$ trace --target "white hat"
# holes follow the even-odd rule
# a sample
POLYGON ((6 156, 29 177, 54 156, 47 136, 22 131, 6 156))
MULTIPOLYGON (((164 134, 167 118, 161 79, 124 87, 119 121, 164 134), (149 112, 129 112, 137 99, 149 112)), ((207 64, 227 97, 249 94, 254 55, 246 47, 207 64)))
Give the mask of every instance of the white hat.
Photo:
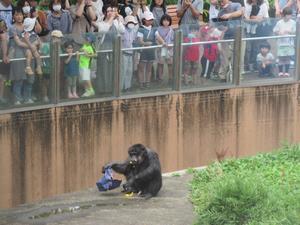
POLYGON ((54 30, 51 32, 51 36, 54 37, 60 38, 64 36, 63 35, 61 31, 59 30, 54 30))
POLYGON ((153 20, 154 18, 153 13, 149 11, 145 11, 142 15, 142 19, 149 20, 153 20))
POLYGON ((23 23, 24 27, 24 30, 27 32, 29 32, 33 30, 35 26, 36 20, 36 18, 25 18, 23 23))
POLYGON ((137 24, 137 22, 134 16, 129 15, 125 17, 125 25, 126 25, 130 22, 136 24, 137 24))

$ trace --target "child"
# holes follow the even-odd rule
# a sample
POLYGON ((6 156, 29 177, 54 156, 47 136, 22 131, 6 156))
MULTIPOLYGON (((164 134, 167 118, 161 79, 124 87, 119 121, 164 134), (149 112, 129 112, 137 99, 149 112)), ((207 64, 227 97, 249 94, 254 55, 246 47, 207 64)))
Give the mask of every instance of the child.
MULTIPOLYGON (((215 63, 218 57, 218 47, 217 43, 212 43, 210 44, 205 44, 204 47, 204 52, 202 57, 201 58, 201 62, 202 68, 201 77, 205 77, 206 79, 210 79, 211 73, 215 63)), ((203 36, 203 40, 206 41, 210 41, 217 40, 220 38, 217 36, 213 36, 209 34, 211 30, 209 26, 203 26, 200 31, 203 36)))
POLYGON ((260 77, 269 76, 273 77, 274 67, 274 57, 272 53, 270 51, 270 44, 267 42, 260 44, 260 52, 257 56, 256 62, 257 60, 257 65, 260 77))
POLYGON ((168 47, 168 45, 173 43, 174 39, 174 31, 171 26, 172 24, 172 20, 170 16, 166 14, 161 17, 160 24, 155 34, 158 44, 163 45, 163 46, 159 55, 158 68, 158 80, 161 81, 163 80, 163 67, 165 62, 167 62, 168 67, 169 83, 171 82, 172 78, 172 63, 173 51, 173 47, 168 47))
MULTIPOLYGON (((190 45, 186 47, 185 46, 184 55, 184 75, 183 73, 184 83, 187 85, 189 82, 189 78, 191 75, 192 79, 192 83, 195 84, 196 82, 196 76, 200 54, 200 52, 199 45, 190 45)), ((186 38, 185 36, 183 40, 186 43, 200 42, 200 39, 198 33, 199 29, 199 25, 193 23, 190 27, 190 31, 186 38)))
POLYGON ((90 70, 91 63, 91 59, 96 56, 94 47, 93 47, 92 43, 95 42, 95 38, 94 34, 90 33, 87 33, 83 36, 85 37, 85 41, 83 45, 79 51, 84 53, 79 57, 79 70, 80 80, 82 83, 85 91, 82 96, 83 97, 90 97, 95 95, 95 92, 92 85, 91 80, 91 68, 90 70))
MULTIPOLYGON (((140 62, 138 66, 138 74, 139 78, 140 88, 146 87, 150 87, 150 83, 151 73, 152 66, 155 59, 155 50, 153 49, 145 49, 141 51, 140 62), (146 76, 144 76, 144 71, 146 74, 146 76)), ((142 20, 143 24, 139 29, 137 35, 138 43, 142 46, 152 46, 155 40, 155 33, 152 27, 153 19, 154 19, 153 15, 150 11, 146 11, 143 15, 143 19, 142 20)))
POLYGON ((166 0, 151 0, 150 6, 150 10, 153 14, 155 19, 154 18, 153 26, 156 27, 161 26, 161 19, 163 15, 167 14, 166 0))
POLYGON ((2 60, 0 63, 0 105, 3 104, 7 104, 7 100, 4 97, 4 95, 5 81, 8 80, 9 73, 10 69, 9 58, 8 53, 8 49, 9 37, 8 35, 6 22, 4 20, 0 19, 0 59, 2 60))
POLYGON ((79 96, 77 94, 76 87, 77 83, 77 79, 79 75, 79 69, 78 56, 77 58, 74 54, 73 56, 73 50, 74 46, 72 41, 68 41, 64 43, 64 45, 65 51, 68 55, 64 62, 65 64, 65 68, 64 66, 65 72, 65 76, 67 80, 67 84, 68 98, 79 98, 79 96))
POLYGON ((36 72, 38 75, 42 75, 42 67, 41 69, 42 63, 41 58, 39 52, 38 53, 41 43, 39 37, 34 30, 36 22, 36 18, 25 18, 24 23, 23 21, 24 27, 24 31, 22 35, 23 40, 22 41, 26 43, 28 47, 25 51, 26 60, 26 64, 25 73, 29 75, 33 75, 34 74, 32 69, 31 66, 32 56, 33 58, 33 55, 36 60, 36 72))
MULTIPOLYGON (((122 61, 121 74, 121 88, 127 91, 131 88, 131 83, 133 72, 133 51, 127 50, 128 51, 123 51, 122 57, 123 63, 122 61)), ((125 31, 123 35, 122 36, 122 47, 125 48, 131 48, 133 47, 133 43, 136 37, 136 33, 135 28, 137 22, 134 16, 129 15, 125 17, 125 31)))
MULTIPOLYGON (((38 80, 39 82, 39 89, 42 99, 43 103, 47 103, 49 102, 49 98, 48 96, 50 80, 51 66, 51 59, 47 57, 42 60, 42 68, 43 76, 40 76, 38 80)), ((42 36, 40 36, 41 40, 41 46, 40 51, 41 55, 45 56, 49 56, 50 54, 50 39, 48 34, 46 33, 50 31, 44 31, 42 36)))
MULTIPOLYGON (((289 70, 291 57, 295 54, 294 41, 292 38, 282 38, 277 41, 278 46, 277 50, 278 62, 279 74, 277 74, 281 77, 283 76, 288 77, 289 75, 289 70)), ((274 33, 278 35, 286 35, 295 34, 296 30, 296 23, 292 18, 292 14, 293 12, 291 8, 287 7, 286 6, 283 10, 282 15, 283 13, 283 18, 277 22, 273 30, 274 33)))

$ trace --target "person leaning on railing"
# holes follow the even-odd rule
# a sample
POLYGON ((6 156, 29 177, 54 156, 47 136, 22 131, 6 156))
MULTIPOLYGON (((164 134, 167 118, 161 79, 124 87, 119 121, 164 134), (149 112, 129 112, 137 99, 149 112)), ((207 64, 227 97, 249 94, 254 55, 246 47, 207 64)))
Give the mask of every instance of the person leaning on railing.
MULTIPOLYGON (((225 27, 226 27, 226 31, 224 35, 224 39, 230 39, 234 38, 234 32, 236 28, 236 25, 240 24, 240 18, 241 20, 243 14, 243 10, 241 5, 240 3, 232 2, 228 0, 221 0, 220 5, 221 7, 217 19, 222 22, 225 27)), ((226 80, 228 77, 229 66, 231 62, 232 56, 232 48, 231 43, 230 43, 224 42, 226 43, 222 43, 222 45, 220 53, 220 59, 221 63, 219 71, 219 78, 222 82, 226 82, 226 80)))

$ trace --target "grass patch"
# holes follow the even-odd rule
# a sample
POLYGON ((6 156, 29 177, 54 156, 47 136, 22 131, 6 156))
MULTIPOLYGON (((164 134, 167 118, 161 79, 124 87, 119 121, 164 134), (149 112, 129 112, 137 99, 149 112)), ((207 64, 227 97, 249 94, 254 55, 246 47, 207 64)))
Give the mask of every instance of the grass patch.
POLYGON ((280 150, 273 153, 260 154, 254 157, 250 157, 236 160, 226 160, 221 163, 213 163, 204 170, 198 171, 193 171, 193 179, 191 183, 191 199, 198 217, 196 224, 203 225, 300 225, 300 145, 284 145, 280 150))

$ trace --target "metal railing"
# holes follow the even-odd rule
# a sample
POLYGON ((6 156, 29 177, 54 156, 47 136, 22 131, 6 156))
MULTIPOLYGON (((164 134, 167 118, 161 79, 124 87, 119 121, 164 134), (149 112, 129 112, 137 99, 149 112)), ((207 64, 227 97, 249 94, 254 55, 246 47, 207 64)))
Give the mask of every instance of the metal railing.
MULTIPOLYGON (((183 48, 193 45, 198 45, 228 43, 233 43, 233 61, 232 76, 227 84, 220 84, 217 86, 212 85, 209 87, 205 87, 205 90, 210 89, 219 89, 228 88, 229 83, 231 88, 241 85, 241 57, 242 42, 249 41, 254 41, 275 39, 284 38, 295 38, 295 56, 296 62, 298 62, 300 58, 300 23, 297 21, 297 35, 292 35, 276 36, 243 38, 243 29, 241 25, 236 26, 235 31, 234 39, 210 41, 203 41, 191 43, 183 43, 183 34, 180 29, 176 30, 175 35, 174 44, 168 46, 173 48, 173 78, 170 89, 160 90, 159 91, 150 89, 143 92, 135 93, 136 92, 127 93, 126 98, 133 98, 138 96, 141 94, 145 96, 151 93, 151 95, 158 95, 181 91, 189 91, 189 88, 182 89, 181 77, 183 68, 183 48)), ((50 43, 50 55, 40 57, 44 59, 51 57, 50 94, 50 104, 44 104, 39 107, 41 108, 50 107, 54 105, 60 105, 81 104, 91 102, 103 101, 108 99, 123 98, 121 87, 121 66, 126 66, 121 64, 122 51, 140 51, 146 49, 160 49, 162 45, 149 46, 145 47, 122 48, 121 43, 121 36, 116 36, 112 42, 112 49, 99 50, 95 51, 99 54, 112 53, 112 91, 111 96, 107 97, 96 96, 96 97, 88 99, 81 99, 74 101, 61 101, 65 98, 61 98, 61 85, 60 81, 61 73, 61 58, 68 55, 61 53, 61 40, 56 39, 50 43)), ((0 114, 17 111, 23 111, 36 109, 40 106, 34 105, 24 105, 16 107, 11 105, 0 108, 0 114)), ((277 84, 289 82, 298 82, 300 79, 300 63, 299 63, 295 63, 295 75, 292 80, 283 80, 275 81, 277 84)), ((193 91, 197 90, 201 91, 204 87, 200 86, 193 87, 193 91)), ((274 84, 274 81, 268 80, 264 80, 263 84, 274 84)), ((11 62, 16 61, 25 60, 25 58, 16 58, 11 60, 11 62)))

